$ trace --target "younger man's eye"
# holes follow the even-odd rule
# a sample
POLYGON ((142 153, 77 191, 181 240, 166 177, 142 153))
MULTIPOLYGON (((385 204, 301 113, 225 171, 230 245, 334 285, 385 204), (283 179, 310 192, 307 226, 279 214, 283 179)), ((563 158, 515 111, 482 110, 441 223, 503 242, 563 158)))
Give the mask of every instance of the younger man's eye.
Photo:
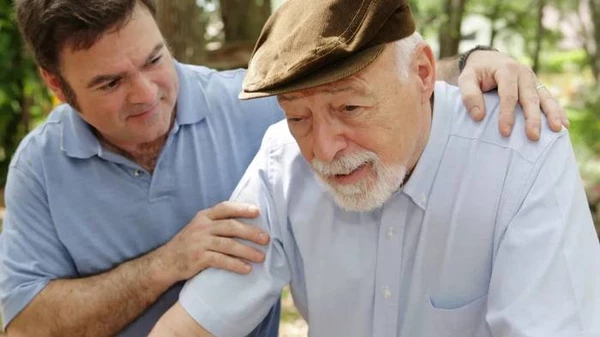
POLYGON ((108 91, 113 90, 117 88, 120 82, 120 80, 118 79, 111 81, 104 85, 105 86, 100 87, 101 90, 108 91))

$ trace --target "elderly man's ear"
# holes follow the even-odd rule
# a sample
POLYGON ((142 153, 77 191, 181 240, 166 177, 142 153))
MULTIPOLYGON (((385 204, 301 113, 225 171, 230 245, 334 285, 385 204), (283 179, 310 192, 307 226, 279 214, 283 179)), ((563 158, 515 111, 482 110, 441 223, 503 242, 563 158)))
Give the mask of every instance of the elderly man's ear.
POLYGON ((436 77, 435 62, 435 58, 429 45, 422 42, 416 47, 413 59, 412 69, 416 71, 421 89, 421 104, 425 104, 429 101, 435 86, 436 77))

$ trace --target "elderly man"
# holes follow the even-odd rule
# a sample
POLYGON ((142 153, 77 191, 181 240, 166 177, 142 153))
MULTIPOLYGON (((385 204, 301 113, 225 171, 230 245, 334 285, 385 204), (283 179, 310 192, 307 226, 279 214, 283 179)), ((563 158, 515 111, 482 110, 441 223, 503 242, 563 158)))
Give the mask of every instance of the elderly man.
MULTIPOLYGON (((57 96, 67 103, 56 108, 44 123, 22 142, 11 164, 6 191, 7 210, 0 242, 0 311, 9 336, 142 336, 147 334, 160 316, 175 303, 183 282, 210 266, 242 273, 250 272, 249 262, 262 262, 263 252, 234 241, 233 236, 265 245, 269 239, 265 232, 229 218, 257 216, 257 209, 244 204, 220 202, 229 196, 257 150, 266 128, 283 117, 275 98, 243 102, 237 99, 244 71, 217 72, 206 68, 180 64, 174 61, 155 22, 156 5, 153 0, 16 0, 16 17, 24 37, 30 46, 47 83, 57 96)), ((535 78, 528 68, 518 67, 522 81, 518 86, 505 76, 516 64, 498 52, 478 52, 469 59, 463 82, 473 85, 476 76, 488 83, 496 78, 507 97, 514 97, 517 90, 537 96, 533 85, 535 78)), ((276 337, 279 314, 275 307, 254 335, 276 337)), ((536 139, 535 124, 539 122, 539 108, 535 100, 530 106, 529 135, 536 139)), ((543 105, 555 105, 546 90, 539 90, 543 105)), ((513 108, 508 98, 504 107, 508 117, 513 108)), ((472 93, 478 106, 476 88, 467 91, 472 93)), ((509 125, 510 117, 501 124, 509 125)))
MULTIPOLYGON (((246 75, 242 99, 277 95, 288 121, 269 128, 258 153, 233 194, 232 200, 257 203, 262 214, 252 223, 269 231, 272 239, 266 251, 266 261, 244 276, 220 270, 208 270, 186 283, 178 303, 156 324, 154 336, 244 336, 264 317, 283 286, 289 283, 298 308, 308 322, 311 336, 377 337, 600 336, 600 252, 567 132, 544 132, 536 144, 518 133, 503 139, 493 123, 500 102, 494 93, 485 97, 490 116, 479 124, 467 118, 457 88, 435 80, 436 69, 432 51, 415 32, 410 10, 403 0, 372 1, 328 0, 305 5, 303 0, 289 0, 266 25, 246 75)), ((525 123, 519 116, 517 126, 525 123)))

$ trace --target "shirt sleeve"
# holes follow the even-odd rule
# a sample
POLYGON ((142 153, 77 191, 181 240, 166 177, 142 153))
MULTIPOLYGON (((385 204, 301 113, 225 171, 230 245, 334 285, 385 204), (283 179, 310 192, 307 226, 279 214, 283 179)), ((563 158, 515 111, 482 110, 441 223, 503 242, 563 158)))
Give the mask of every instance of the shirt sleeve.
POLYGON ((5 191, 6 211, 3 227, 3 231, 0 237, 0 306, 4 329, 14 317, 23 310, 38 293, 53 279, 71 277, 77 274, 72 260, 68 252, 61 242, 56 232, 51 216, 45 191, 39 180, 32 174, 28 174, 18 167, 12 166, 9 172, 5 191))
POLYGON ((520 207, 509 223, 495 255, 488 299, 488 310, 486 318, 493 337, 510 336, 514 337, 557 336, 600 336, 600 248, 568 135, 566 133, 549 146, 545 156, 537 166, 538 170, 520 207))
POLYGON ((209 268, 187 282, 180 294, 179 301, 186 311, 204 328, 219 337, 244 336, 251 332, 267 314, 273 305, 278 301, 282 288, 289 282, 291 275, 290 269, 283 246, 282 232, 280 228, 281 219, 272 196, 269 184, 268 167, 269 160, 268 149, 263 146, 249 167, 232 196, 231 200, 259 205, 260 216, 254 220, 241 219, 241 221, 260 227, 268 231, 271 236, 271 241, 266 247, 250 244, 265 252, 266 256, 264 263, 253 263, 251 274, 242 275, 219 269, 209 268))

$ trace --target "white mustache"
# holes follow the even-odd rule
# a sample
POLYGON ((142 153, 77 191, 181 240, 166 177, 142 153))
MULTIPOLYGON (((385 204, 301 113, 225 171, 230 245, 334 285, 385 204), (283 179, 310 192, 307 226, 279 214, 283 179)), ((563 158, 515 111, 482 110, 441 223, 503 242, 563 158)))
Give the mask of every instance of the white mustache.
POLYGON ((315 159, 311 160, 311 166, 315 172, 323 176, 343 175, 348 174, 354 171, 364 164, 371 163, 377 161, 378 159, 377 155, 371 151, 363 150, 335 158, 331 162, 326 162, 315 159))

